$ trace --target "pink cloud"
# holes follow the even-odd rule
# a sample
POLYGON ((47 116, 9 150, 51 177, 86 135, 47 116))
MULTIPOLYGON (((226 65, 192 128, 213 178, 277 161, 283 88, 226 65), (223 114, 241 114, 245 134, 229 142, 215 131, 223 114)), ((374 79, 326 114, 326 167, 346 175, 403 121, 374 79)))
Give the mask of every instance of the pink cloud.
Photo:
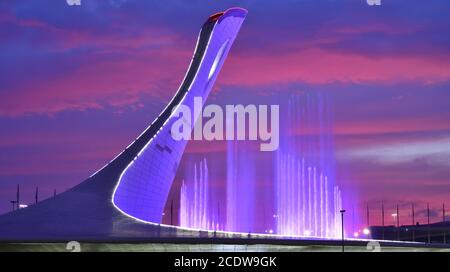
POLYGON ((162 51, 158 53, 146 53, 124 60, 104 60, 84 64, 75 71, 61 76, 57 76, 52 80, 43 80, 35 82, 25 82, 16 89, 6 90, 0 96, 0 115, 9 116, 38 113, 51 114, 66 110, 81 110, 102 108, 104 104, 120 107, 138 103, 140 95, 149 95, 167 101, 175 92, 185 71, 182 67, 187 64, 183 60, 188 59, 183 51, 173 52, 162 51))
POLYGON ((450 62, 431 58, 412 57, 396 57, 372 58, 360 55, 335 52, 314 48, 304 50, 272 53, 268 52, 261 52, 247 56, 236 57, 231 54, 226 67, 233 67, 224 70, 220 80, 221 84, 227 84, 245 86, 260 86, 270 84, 297 82, 304 82, 312 84, 324 84, 336 82, 362 83, 366 82, 377 83, 387 83, 415 81, 429 83, 444 81, 450 79, 450 62))
POLYGON ((381 134, 391 133, 424 131, 441 130, 450 129, 450 120, 442 120, 440 117, 426 116, 419 118, 394 118, 383 120, 384 119, 364 121, 346 121, 336 124, 333 132, 336 135, 358 135, 381 134))

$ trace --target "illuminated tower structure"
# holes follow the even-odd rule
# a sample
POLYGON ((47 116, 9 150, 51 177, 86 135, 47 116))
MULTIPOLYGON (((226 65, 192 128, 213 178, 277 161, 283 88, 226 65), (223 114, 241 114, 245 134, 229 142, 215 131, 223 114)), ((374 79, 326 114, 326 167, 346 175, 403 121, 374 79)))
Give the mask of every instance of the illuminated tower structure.
MULTIPOLYGON (((224 13, 218 13, 210 17, 201 30, 196 50, 189 69, 180 88, 167 107, 137 141, 130 146, 136 145, 139 152, 130 162, 120 176, 118 185, 113 195, 113 202, 117 208, 126 214, 141 220, 152 222, 161 222, 161 215, 173 180, 187 141, 175 141, 171 135, 171 125, 178 119, 170 117, 175 108, 180 105, 187 105, 190 109, 194 109, 194 97, 202 97, 202 101, 206 100, 241 25, 246 12, 241 9, 231 9, 224 13)), ((192 120, 188 120, 192 128, 198 116, 194 112, 192 120)))
MULTIPOLYGON (((186 230, 157 225, 162 221, 163 210, 187 141, 175 141, 171 135, 171 125, 178 119, 173 116, 178 106, 185 105, 193 109, 194 97, 203 97, 202 101, 206 100, 247 13, 246 9, 232 8, 209 17, 201 29, 194 54, 184 79, 175 95, 163 111, 139 137, 110 162, 86 180, 73 188, 53 198, 45 200, 29 207, 0 216, 0 240, 57 240, 78 239, 83 240, 94 239, 133 238, 189 235, 193 237, 193 233, 186 230)), ((194 114, 190 123, 191 131, 198 115, 194 114)))

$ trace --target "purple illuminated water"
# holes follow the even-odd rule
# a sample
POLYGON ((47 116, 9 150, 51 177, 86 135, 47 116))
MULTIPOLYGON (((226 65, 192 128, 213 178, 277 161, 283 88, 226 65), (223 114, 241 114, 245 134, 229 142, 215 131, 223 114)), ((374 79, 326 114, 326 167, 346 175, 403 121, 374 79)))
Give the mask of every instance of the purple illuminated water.
POLYGON ((281 134, 280 147, 275 156, 275 167, 277 171, 275 176, 277 209, 276 210, 276 232, 285 235, 301 235, 323 237, 340 237, 341 233, 340 211, 342 207, 342 200, 341 191, 335 183, 334 176, 334 154, 330 110, 330 106, 327 100, 319 95, 304 95, 290 98, 284 114, 284 120, 281 124, 281 130, 286 133, 281 134))
POLYGON ((220 160, 216 157, 207 159, 216 164, 209 170, 206 158, 193 164, 191 170, 186 172, 181 190, 180 201, 180 226, 205 229, 260 233, 275 233, 285 235, 336 238, 341 236, 340 211, 343 207, 343 197, 340 189, 335 181, 335 165, 330 105, 326 99, 319 95, 300 95, 290 98, 286 104, 280 106, 280 146, 276 152, 260 152, 255 149, 249 148, 253 143, 238 141, 227 141, 226 157, 220 160), (218 175, 213 178, 221 190, 211 192, 210 175, 218 175), (226 173, 221 172, 226 162, 226 173))
POLYGON ((213 200, 210 196, 209 175, 207 162, 205 158, 198 163, 194 163, 194 174, 193 179, 188 181, 188 184, 183 180, 180 193, 180 203, 179 218, 180 226, 199 229, 222 230, 224 225, 219 222, 219 209, 214 209, 213 200))
POLYGON ((281 154, 278 161, 277 186, 276 192, 277 206, 277 212, 274 216, 276 219, 276 230, 277 234, 303 236, 334 237, 340 237, 341 233, 339 212, 342 207, 341 193, 338 186, 331 186, 327 175, 326 175, 317 168, 310 165, 304 159, 286 154, 281 154))
POLYGON ((254 232, 255 230, 254 226, 255 204, 255 172, 254 163, 255 161, 251 154, 240 148, 239 147, 239 142, 233 141, 227 141, 227 152, 226 205, 226 230, 230 231, 247 232, 254 232))

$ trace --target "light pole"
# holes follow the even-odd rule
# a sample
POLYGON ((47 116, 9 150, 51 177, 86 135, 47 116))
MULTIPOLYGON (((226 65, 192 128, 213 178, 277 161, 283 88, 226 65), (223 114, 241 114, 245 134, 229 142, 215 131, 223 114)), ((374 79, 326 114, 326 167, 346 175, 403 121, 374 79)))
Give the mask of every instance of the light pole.
POLYGON ((415 239, 415 210, 414 203, 412 203, 412 240, 414 243, 415 239))
POLYGON ((393 219, 393 223, 394 227, 397 227, 396 219, 397 217, 397 213, 393 213, 391 214, 393 219))
MULTIPOLYGON (((446 217, 445 203, 443 203, 442 207, 443 211, 442 209, 443 222, 445 225, 446 217)), ((444 229, 443 239, 443 243, 446 244, 446 230, 444 229)))
POLYGON ((38 196, 39 190, 38 192, 38 187, 36 187, 35 196, 35 204, 39 203, 38 202, 38 196))
POLYGON ((382 207, 382 240, 386 239, 385 238, 385 218, 384 207, 384 203, 382 200, 381 206, 382 205, 381 209, 382 207))
POLYGON ((396 218, 397 220, 397 240, 400 241, 400 223, 399 219, 400 220, 399 210, 399 206, 397 203, 396 210, 397 214, 396 218))
POLYGON ((16 208, 19 209, 20 197, 20 188, 19 184, 17 184, 16 199, 16 208))
POLYGON ((431 242, 430 235, 430 212, 429 203, 427 203, 427 239, 429 244, 431 242))
POLYGON ((398 233, 398 227, 396 221, 398 220, 396 220, 398 216, 398 214, 396 213, 392 213, 393 222, 394 228, 394 230, 397 230, 397 235, 398 233))
POLYGON ((370 215, 369 206, 367 203, 366 212, 366 216, 367 224, 366 224, 368 228, 370 225, 370 220, 369 222, 370 218, 370 215))
POLYGON ((173 227, 173 199, 171 200, 170 213, 170 223, 173 227))
POLYGON ((12 210, 14 211, 15 210, 15 206, 16 202, 15 200, 11 200, 10 203, 12 203, 12 210))
POLYGON ((345 244, 344 246, 344 239, 345 241, 344 234, 344 214, 346 211, 345 209, 341 209, 340 211, 341 215, 341 230, 342 246, 342 252, 346 251, 344 249, 345 244))

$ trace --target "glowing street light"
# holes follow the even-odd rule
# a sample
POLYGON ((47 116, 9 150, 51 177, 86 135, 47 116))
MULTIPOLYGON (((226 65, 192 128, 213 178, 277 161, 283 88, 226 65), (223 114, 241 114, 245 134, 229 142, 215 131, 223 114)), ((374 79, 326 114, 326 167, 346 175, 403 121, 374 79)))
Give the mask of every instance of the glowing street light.
POLYGON ((363 230, 363 234, 367 236, 370 235, 370 230, 368 228, 364 228, 363 230))
POLYGON ((390 215, 394 218, 393 219, 394 226, 396 226, 396 219, 398 215, 397 213, 393 213, 390 215))

